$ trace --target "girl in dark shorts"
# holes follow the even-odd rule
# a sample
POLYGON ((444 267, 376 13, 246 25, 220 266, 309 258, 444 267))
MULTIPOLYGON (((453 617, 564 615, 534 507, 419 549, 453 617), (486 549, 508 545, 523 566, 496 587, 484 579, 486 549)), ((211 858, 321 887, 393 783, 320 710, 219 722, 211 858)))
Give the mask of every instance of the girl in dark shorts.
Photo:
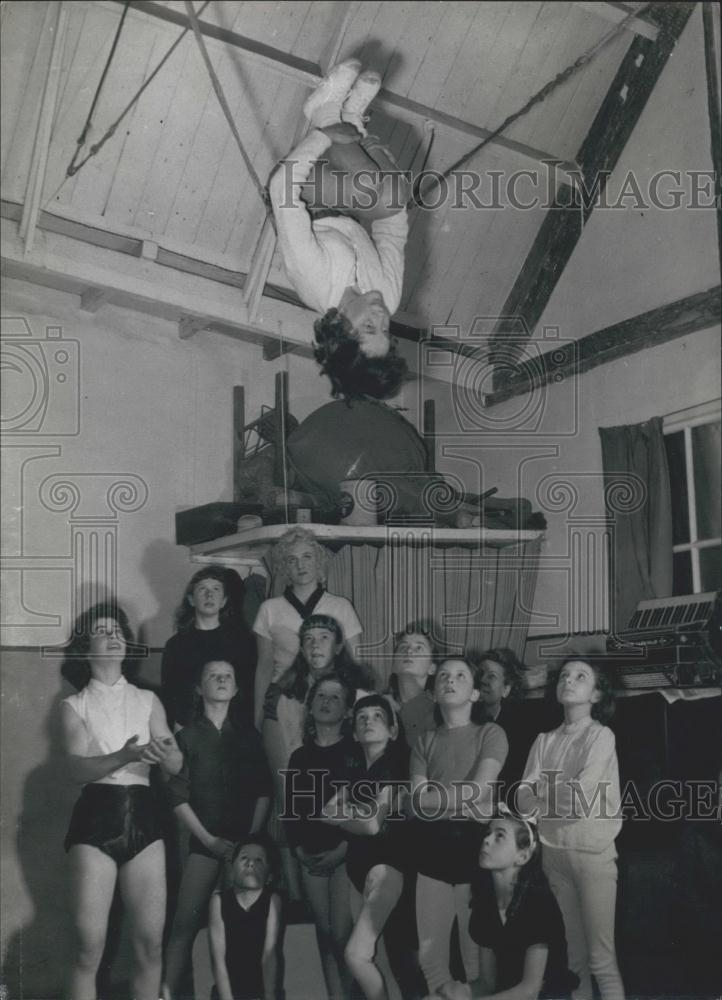
POLYGON ((300 864, 302 890, 314 919, 318 947, 329 1000, 350 995, 351 979, 344 962, 344 951, 352 926, 349 885, 345 864, 347 843, 344 834, 322 822, 322 809, 337 788, 336 782, 347 782, 354 770, 356 753, 352 742, 343 732, 354 698, 354 689, 338 675, 329 675, 316 681, 308 693, 309 735, 303 745, 292 753, 284 776, 286 805, 283 817, 287 840, 300 864))
POLYGON ((535 822, 516 816, 502 803, 483 841, 479 857, 479 869, 472 884, 472 903, 469 930, 471 937, 480 946, 480 974, 477 982, 469 984, 450 982, 438 989, 437 995, 448 1000, 469 1000, 473 997, 523 996, 533 1000, 544 998, 568 999, 579 980, 568 970, 566 944, 562 915, 541 868, 540 847, 535 822))
POLYGON ((271 779, 258 732, 250 721, 231 720, 230 707, 237 690, 233 666, 226 661, 212 661, 202 666, 197 686, 203 705, 203 715, 176 735, 184 758, 183 769, 168 785, 175 813, 190 833, 189 850, 182 877, 172 929, 166 952, 165 993, 167 1000, 178 997, 191 961, 194 940, 207 914, 208 904, 223 861, 230 860, 235 845, 241 838, 258 833, 265 821, 270 803, 271 779))
POLYGON ((80 691, 61 703, 61 723, 70 779, 84 786, 74 810, 65 842, 70 868, 70 913, 76 940, 66 994, 73 1000, 96 1000, 96 976, 105 945, 108 917, 117 881, 127 914, 134 961, 130 987, 135 1000, 157 1000, 160 988, 162 935, 166 901, 165 864, 161 811, 149 783, 150 767, 157 764, 169 775, 179 772, 183 760, 169 729, 161 703, 152 692, 141 690, 127 681, 123 673, 127 651, 133 640, 126 614, 114 604, 97 604, 78 618, 65 658, 80 691))
POLYGON ((475 979, 478 973, 478 951, 467 931, 470 894, 470 878, 478 855, 483 821, 492 814, 493 784, 506 758, 508 746, 503 730, 493 723, 477 724, 472 711, 480 696, 480 672, 465 660, 449 659, 440 665, 435 675, 434 695, 441 721, 435 730, 419 736, 412 751, 410 766, 411 793, 410 812, 414 819, 410 826, 410 840, 417 856, 416 916, 419 941, 419 960, 429 991, 433 992, 450 980, 450 947, 452 927, 457 918, 461 957, 467 981, 475 979))

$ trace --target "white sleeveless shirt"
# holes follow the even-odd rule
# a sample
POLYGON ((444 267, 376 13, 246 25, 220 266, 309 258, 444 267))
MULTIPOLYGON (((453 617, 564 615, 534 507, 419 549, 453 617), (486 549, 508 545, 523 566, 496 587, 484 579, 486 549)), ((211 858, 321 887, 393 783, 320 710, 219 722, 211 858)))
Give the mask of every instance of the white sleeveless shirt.
MULTIPOLYGON (((154 696, 151 691, 141 690, 121 676, 112 687, 92 678, 84 689, 64 700, 77 714, 83 723, 88 734, 87 757, 98 756, 116 752, 133 736, 138 736, 137 744, 144 744, 150 741, 150 719, 154 696)), ((140 762, 133 762, 119 768, 95 782, 113 785, 148 785, 150 765, 140 762)))

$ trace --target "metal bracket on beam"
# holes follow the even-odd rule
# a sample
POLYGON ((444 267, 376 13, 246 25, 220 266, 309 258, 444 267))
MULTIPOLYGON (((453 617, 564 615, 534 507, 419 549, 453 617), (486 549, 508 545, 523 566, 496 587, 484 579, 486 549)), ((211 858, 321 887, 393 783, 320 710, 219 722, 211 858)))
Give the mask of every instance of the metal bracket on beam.
POLYGON ((141 246, 141 257, 149 260, 156 261, 158 256, 159 246, 157 242, 150 240, 143 240, 141 246))
POLYGON ((94 313, 103 305, 109 303, 112 299, 112 294, 109 289, 97 288, 88 288, 81 296, 80 309, 90 313, 94 313))
POLYGON ((189 339, 197 333, 205 329, 209 326, 210 322, 207 318, 203 317, 189 316, 182 316, 179 322, 179 335, 181 339, 189 339))
POLYGON ((294 352, 295 344, 287 341, 273 340, 270 338, 264 341, 262 352, 263 359, 266 361, 272 361, 283 355, 294 352))

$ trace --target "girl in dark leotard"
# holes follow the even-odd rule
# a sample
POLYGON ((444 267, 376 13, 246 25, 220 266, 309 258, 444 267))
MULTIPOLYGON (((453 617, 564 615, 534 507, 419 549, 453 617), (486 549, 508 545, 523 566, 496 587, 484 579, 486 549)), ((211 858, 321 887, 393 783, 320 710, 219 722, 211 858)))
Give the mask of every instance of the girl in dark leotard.
POLYGON ((279 994, 279 950, 281 942, 281 899, 271 886, 275 865, 275 853, 272 846, 264 837, 247 837, 238 844, 232 857, 231 886, 213 894, 209 911, 209 942, 212 968, 216 985, 212 995, 213 1000, 274 1000, 279 994))
POLYGON ((151 766, 157 765, 169 775, 179 772, 183 759, 167 724, 164 711, 158 697, 127 682, 124 673, 127 650, 133 639, 125 612, 113 604, 99 604, 86 611, 76 623, 65 659, 80 690, 61 704, 61 720, 69 777, 84 787, 73 813, 65 843, 70 869, 70 910, 75 939, 67 988, 70 1000, 96 1000, 96 978, 106 939, 108 916, 117 882, 125 906, 135 962, 131 977, 131 994, 138 1000, 158 1000, 161 972, 161 945, 166 903, 165 862, 161 815, 148 779, 151 766))

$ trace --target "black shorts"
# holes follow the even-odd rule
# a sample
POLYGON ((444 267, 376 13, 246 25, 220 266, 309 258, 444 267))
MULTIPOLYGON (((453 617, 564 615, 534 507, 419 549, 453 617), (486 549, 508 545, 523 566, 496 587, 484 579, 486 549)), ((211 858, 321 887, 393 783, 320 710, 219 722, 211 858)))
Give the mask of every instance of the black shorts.
POLYGON ((469 883, 478 867, 478 860, 483 831, 481 824, 466 819, 452 820, 430 820, 414 819, 408 825, 408 843, 414 851, 418 873, 452 885, 469 883))
POLYGON ((120 786, 95 783, 84 785, 80 797, 75 805, 64 844, 66 852, 77 843, 96 847, 111 858, 119 867, 130 861, 148 846, 163 837, 163 818, 155 790, 143 785, 120 786))

